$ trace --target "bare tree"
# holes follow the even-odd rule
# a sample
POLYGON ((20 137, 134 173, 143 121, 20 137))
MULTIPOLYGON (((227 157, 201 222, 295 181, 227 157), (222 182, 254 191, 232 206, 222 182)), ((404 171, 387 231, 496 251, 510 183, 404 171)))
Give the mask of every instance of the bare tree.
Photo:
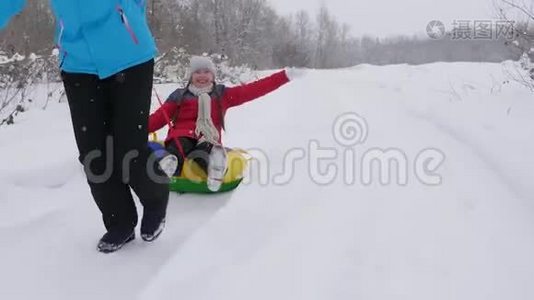
POLYGON ((306 11, 302 10, 296 13, 295 20, 296 42, 296 46, 300 54, 300 55, 294 63, 295 66, 303 67, 304 66, 309 66, 312 59, 312 54, 313 34, 314 28, 309 15, 306 11))
POLYGON ((526 71, 526 73, 519 70, 509 70, 509 73, 513 79, 528 87, 534 92, 534 7, 534 3, 528 3, 511 0, 501 0, 497 5, 496 3, 499 17, 505 20, 515 22, 514 34, 512 40, 507 42, 508 45, 516 49, 521 52, 520 66, 523 71, 526 71))

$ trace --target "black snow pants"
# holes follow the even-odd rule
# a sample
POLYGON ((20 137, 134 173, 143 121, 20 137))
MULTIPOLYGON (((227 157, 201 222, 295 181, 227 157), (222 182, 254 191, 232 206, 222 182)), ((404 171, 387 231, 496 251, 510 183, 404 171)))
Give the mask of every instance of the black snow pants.
POLYGON ((144 209, 144 215, 148 214, 165 216, 169 196, 168 179, 157 166, 156 160, 149 151, 147 127, 151 98, 154 61, 152 60, 125 70, 105 79, 99 79, 96 75, 62 72, 62 77, 70 109, 74 133, 79 152, 79 159, 84 168, 92 195, 102 214, 105 227, 109 231, 115 229, 132 229, 137 225, 138 219, 137 212, 130 188, 137 194, 144 209))

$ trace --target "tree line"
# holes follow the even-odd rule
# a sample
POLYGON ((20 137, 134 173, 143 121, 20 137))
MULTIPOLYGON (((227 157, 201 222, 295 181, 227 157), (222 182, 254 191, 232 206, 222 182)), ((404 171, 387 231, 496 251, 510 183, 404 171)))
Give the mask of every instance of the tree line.
MULTIPOLYGON (((480 61, 495 62, 511 59, 518 59, 521 53, 512 47, 508 47, 504 41, 499 39, 458 41, 447 38, 436 40, 426 38, 405 36, 383 39, 368 36, 358 37, 353 36, 349 25, 339 22, 329 11, 324 4, 314 16, 304 10, 285 16, 279 15, 266 0, 148 0, 147 5, 148 19, 161 53, 166 53, 172 49, 181 49, 187 53, 194 54, 208 53, 225 55, 232 65, 247 65, 254 69, 263 69, 287 66, 322 68, 347 67, 362 63, 379 64, 391 64, 402 63, 419 64, 440 61, 480 61)), ((21 14, 14 19, 8 29, 0 33, 0 51, 7 55, 18 53, 25 55, 32 53, 42 54, 49 53, 56 46, 52 43, 55 23, 47 1, 29 1, 28 6, 21 14)))

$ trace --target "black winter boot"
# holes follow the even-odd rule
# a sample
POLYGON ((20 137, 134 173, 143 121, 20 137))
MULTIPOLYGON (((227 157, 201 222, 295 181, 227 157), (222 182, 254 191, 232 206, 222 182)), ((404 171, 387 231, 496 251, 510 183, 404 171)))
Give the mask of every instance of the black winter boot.
POLYGON ((133 229, 123 230, 125 229, 112 229, 105 234, 100 240, 97 247, 97 251, 104 253, 111 253, 116 251, 122 248, 126 244, 131 241, 135 240, 135 233, 133 229))
POLYGON ((143 240, 147 242, 151 242, 158 238, 160 234, 161 234, 165 227, 166 220, 164 215, 152 213, 145 211, 143 217, 141 225, 141 236, 143 240))

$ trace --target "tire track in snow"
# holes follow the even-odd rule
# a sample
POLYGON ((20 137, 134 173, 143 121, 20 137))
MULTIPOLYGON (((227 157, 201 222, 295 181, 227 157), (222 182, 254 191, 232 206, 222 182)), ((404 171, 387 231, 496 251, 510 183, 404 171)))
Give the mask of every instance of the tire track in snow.
POLYGON ((534 208, 534 202, 532 196, 526 189, 511 178, 506 176, 506 172, 498 163, 494 161, 490 154, 483 150, 476 143, 472 141, 463 133, 455 129, 451 126, 434 116, 432 117, 410 110, 406 110, 407 113, 414 118, 424 121, 432 126, 442 133, 453 139, 468 149, 476 155, 472 156, 485 164, 494 176, 498 177, 500 181, 513 196, 519 199, 528 200, 531 208, 534 208))

